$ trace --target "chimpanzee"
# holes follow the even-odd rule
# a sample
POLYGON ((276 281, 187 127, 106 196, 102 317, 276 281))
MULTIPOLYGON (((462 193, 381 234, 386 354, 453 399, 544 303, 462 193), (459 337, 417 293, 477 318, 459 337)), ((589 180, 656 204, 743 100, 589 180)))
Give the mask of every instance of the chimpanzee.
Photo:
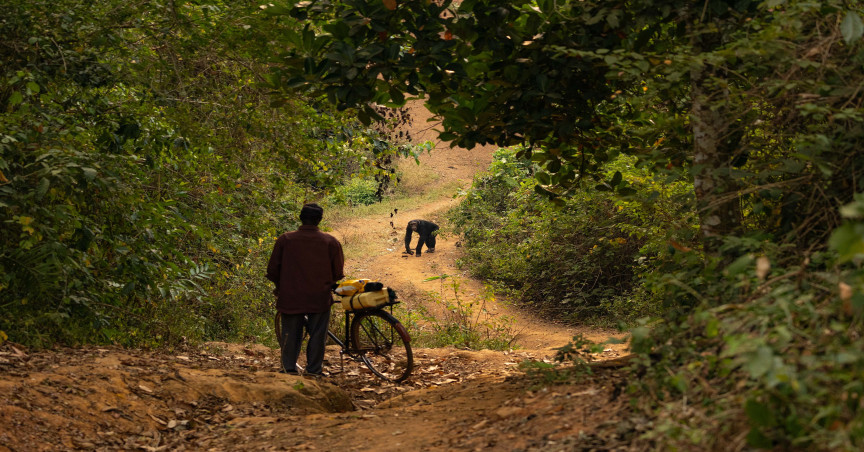
POLYGON ((419 233, 419 240, 416 246, 416 256, 421 257, 421 250, 424 244, 427 246, 427 253, 432 253, 435 251, 436 237, 439 226, 431 222, 423 220, 410 220, 406 229, 405 242, 406 253, 410 255, 415 253, 409 248, 413 231, 419 233))

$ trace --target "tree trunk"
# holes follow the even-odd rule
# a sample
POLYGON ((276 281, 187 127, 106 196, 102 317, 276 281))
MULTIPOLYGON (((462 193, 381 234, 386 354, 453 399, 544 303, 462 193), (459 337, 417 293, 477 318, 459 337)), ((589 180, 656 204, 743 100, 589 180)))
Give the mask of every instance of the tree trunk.
POLYGON ((734 119, 729 117, 729 92, 723 83, 723 78, 714 73, 705 64, 691 70, 691 122, 694 144, 693 165, 694 189, 697 202, 701 230, 706 252, 716 252, 720 237, 738 232, 741 224, 741 212, 739 200, 736 194, 738 185, 732 175, 732 160, 738 143, 728 143, 730 134, 730 125, 734 119))

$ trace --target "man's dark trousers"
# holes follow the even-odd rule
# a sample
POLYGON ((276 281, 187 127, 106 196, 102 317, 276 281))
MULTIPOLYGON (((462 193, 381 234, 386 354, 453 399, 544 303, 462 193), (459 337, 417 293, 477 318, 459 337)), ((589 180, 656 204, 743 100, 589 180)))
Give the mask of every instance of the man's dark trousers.
POLYGON ((305 314, 281 314, 282 330, 282 343, 281 358, 283 368, 289 372, 297 372, 296 363, 300 353, 304 334, 304 325, 310 336, 307 348, 307 362, 306 373, 319 374, 323 371, 323 362, 330 311, 321 313, 305 314))

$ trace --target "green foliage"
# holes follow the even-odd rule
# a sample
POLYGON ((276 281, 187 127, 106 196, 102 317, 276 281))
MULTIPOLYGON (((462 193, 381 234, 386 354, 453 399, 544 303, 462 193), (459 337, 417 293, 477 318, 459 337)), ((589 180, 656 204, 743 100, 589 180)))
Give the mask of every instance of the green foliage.
POLYGON ((573 363, 585 372, 591 372, 587 366, 593 359, 592 354, 602 352, 604 344, 597 344, 587 339, 584 335, 580 333, 573 337, 570 343, 558 349, 555 360, 559 362, 567 361, 573 363))
POLYGON ((831 254, 815 253, 805 259, 765 241, 729 241, 723 246, 743 255, 727 266, 709 257, 702 267, 694 262, 707 258, 694 255, 687 274, 668 274, 656 282, 663 285, 667 296, 695 307, 668 314, 664 322, 647 324, 633 331, 633 350, 639 354, 639 368, 646 374, 630 390, 642 394, 643 408, 656 411, 659 422, 653 439, 661 443, 705 449, 724 448, 721 442, 743 424, 749 425, 748 444, 758 448, 793 450, 859 450, 864 444, 861 376, 864 369, 862 346, 864 302, 861 270, 828 270, 824 267, 835 258, 831 254), (687 400, 688 410, 680 411, 682 398, 687 400), (694 419, 713 419, 705 424, 694 419))
POLYGON ((263 23, 256 5, 218 2, 190 4, 157 1, 144 4, 115 1, 98 2, 62 1, 5 2, 0 8, 0 128, 0 326, 13 341, 37 346, 86 342, 155 345, 207 339, 254 339, 267 336, 268 312, 272 310, 271 287, 261 276, 275 235, 296 225, 297 210, 304 200, 318 198, 347 179, 387 172, 387 156, 396 152, 380 132, 367 129, 350 117, 296 96, 281 99, 289 108, 272 108, 269 90, 258 83, 266 73, 266 48, 295 24, 290 21, 263 23))
POLYGON ((348 183, 336 190, 333 196, 334 200, 341 201, 349 206, 362 205, 370 205, 379 202, 378 191, 378 184, 373 180, 357 178, 352 178, 348 183))
POLYGON ((856 12, 850 11, 846 13, 841 25, 841 30, 845 43, 848 45, 852 44, 856 41, 860 40, 864 34, 864 22, 862 22, 861 16, 856 12))
POLYGON ((640 190, 624 200, 606 190, 581 191, 556 204, 534 190, 534 174, 539 167, 515 158, 516 150, 499 150, 488 172, 479 175, 461 203, 451 214, 451 220, 463 237, 467 252, 464 263, 478 276, 493 281, 514 292, 520 302, 571 320, 601 322, 613 325, 619 321, 631 322, 639 317, 660 312, 651 295, 639 287, 637 276, 651 271, 674 250, 669 244, 691 243, 695 230, 695 221, 688 209, 691 198, 687 184, 656 181, 645 171, 633 167, 626 158, 620 160, 608 170, 619 175, 612 179, 626 177, 640 190))

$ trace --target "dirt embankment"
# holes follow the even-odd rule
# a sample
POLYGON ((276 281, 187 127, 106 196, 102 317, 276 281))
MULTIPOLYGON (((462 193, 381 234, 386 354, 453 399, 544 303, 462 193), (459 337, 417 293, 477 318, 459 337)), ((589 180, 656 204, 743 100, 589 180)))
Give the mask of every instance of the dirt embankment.
POLYGON ((527 376, 518 366, 527 360, 543 360, 543 356, 531 351, 496 352, 449 349, 415 349, 417 368, 414 376, 402 385, 381 382, 357 362, 341 362, 337 349, 328 349, 326 366, 330 374, 326 380, 278 374, 278 351, 259 346, 217 344, 170 354, 105 348, 73 349, 28 353, 7 344, 0 351, 0 451, 63 450, 313 450, 401 451, 406 450, 571 450, 611 442, 591 435, 597 427, 609 426, 627 403, 618 394, 623 386, 615 374, 603 370, 579 384, 549 384, 540 377, 527 376))

